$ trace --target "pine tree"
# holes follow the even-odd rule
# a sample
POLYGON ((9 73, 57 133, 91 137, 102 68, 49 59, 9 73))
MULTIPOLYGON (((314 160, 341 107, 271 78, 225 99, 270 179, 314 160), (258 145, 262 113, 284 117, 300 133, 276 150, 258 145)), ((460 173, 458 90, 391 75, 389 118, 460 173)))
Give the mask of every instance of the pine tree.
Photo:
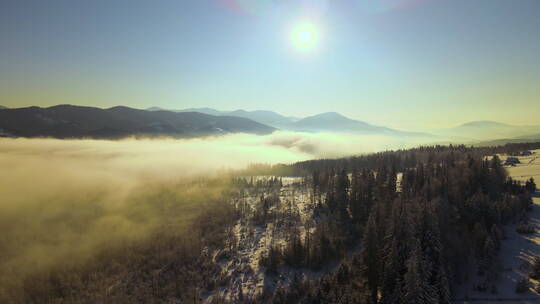
POLYGON ((352 174, 350 191, 349 200, 349 207, 351 214, 352 219, 354 223, 358 223, 362 220, 363 214, 362 198, 361 185, 362 181, 359 173, 355 170, 352 174))
POLYGON ((362 241, 360 272, 361 276, 365 278, 366 282, 366 287, 369 291, 370 295, 371 303, 377 303, 379 284, 379 274, 380 270, 378 241, 378 237, 376 220, 376 216, 375 212, 372 212, 369 217, 364 234, 363 241, 362 241))
POLYGON ((530 179, 526 181, 525 188, 529 193, 534 193, 536 190, 536 185, 534 180, 535 179, 531 177, 530 179))
POLYGON ((405 292, 404 299, 404 303, 419 304, 433 304, 438 303, 439 297, 437 290, 432 284, 430 280, 431 274, 431 264, 428 258, 423 255, 419 240, 413 240, 414 245, 410 256, 406 263, 407 271, 404 277, 405 292))
POLYGON ((342 219, 348 219, 349 215, 347 209, 349 201, 349 195, 348 193, 350 185, 349 179, 347 173, 343 168, 340 172, 336 179, 335 186, 335 197, 339 214, 342 219))
POLYGON ((392 167, 389 173, 387 185, 388 189, 388 194, 391 199, 395 198, 396 197, 397 183, 397 171, 394 165, 392 167))
POLYGON ((401 199, 396 199, 392 206, 392 216, 389 222, 384 241, 384 246, 383 250, 386 254, 383 259, 384 263, 382 268, 383 272, 381 284, 382 298, 382 303, 397 303, 402 295, 402 291, 403 275, 406 271, 406 262, 410 246, 409 242, 412 235, 411 230, 412 229, 410 215, 405 202, 401 199))
POLYGON ((450 297, 451 297, 449 280, 445 268, 441 265, 438 271, 438 284, 437 286, 439 298, 439 303, 442 304, 450 304, 450 297))
POLYGON ((489 194, 491 198, 495 198, 499 196, 502 191, 504 182, 506 181, 507 175, 506 171, 503 167, 500 160, 497 155, 494 155, 490 162, 489 166, 490 170, 490 177, 488 189, 489 189, 489 194))
POLYGON ((320 174, 319 170, 314 170, 312 174, 312 183, 313 191, 315 195, 317 194, 317 190, 320 189, 320 174))
POLYGON ((405 296, 404 303, 413 304, 422 304, 426 303, 426 298, 424 294, 423 287, 424 281, 422 276, 421 261, 421 251, 418 244, 416 245, 412 253, 410 258, 406 262, 407 271, 405 275, 405 296))

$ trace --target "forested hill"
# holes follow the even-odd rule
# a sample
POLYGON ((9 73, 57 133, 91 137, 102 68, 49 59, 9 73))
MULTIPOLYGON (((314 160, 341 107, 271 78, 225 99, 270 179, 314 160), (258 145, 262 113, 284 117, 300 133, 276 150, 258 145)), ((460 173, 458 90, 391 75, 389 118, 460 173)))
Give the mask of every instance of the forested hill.
MULTIPOLYGON (((289 166, 274 166, 272 171, 303 175, 305 183, 311 190, 316 225, 312 235, 303 238, 294 234, 288 237, 292 243, 285 245, 283 251, 273 248, 270 267, 277 270, 282 263, 294 267, 320 267, 329 261, 341 261, 338 269, 313 282, 297 282, 290 289, 280 290, 273 296, 282 299, 296 299, 302 303, 449 303, 453 296, 453 289, 460 285, 475 284, 477 290, 490 292, 494 290, 500 267, 497 261, 497 255, 503 236, 504 225, 517 220, 524 227, 528 227, 527 213, 532 207, 531 195, 537 187, 532 179, 523 184, 511 179, 496 153, 516 154, 522 151, 540 148, 540 142, 493 147, 435 146, 384 152, 348 158, 305 161, 289 166), (469 282, 469 273, 479 274, 483 279, 479 282, 469 282)), ((284 300, 277 303, 295 303, 284 300)))
MULTIPOLYGON (((527 228, 527 213, 532 207, 531 194, 537 189, 533 179, 521 184, 510 178, 497 155, 488 159, 484 156, 502 152, 513 153, 519 150, 540 148, 540 143, 487 148, 476 148, 460 146, 448 147, 438 146, 383 153, 343 159, 310 161, 296 164, 297 169, 311 173, 305 177, 318 206, 319 225, 314 233, 322 239, 320 244, 304 244, 306 253, 320 250, 329 259, 344 260, 336 271, 323 277, 305 291, 297 289, 284 293, 289 296, 297 297, 304 303, 450 303, 454 288, 461 284, 474 284, 468 280, 469 273, 478 273, 483 281, 474 283, 478 291, 493 292, 500 268, 497 261, 497 255, 503 235, 504 224, 518 220, 527 228), (359 252, 348 256, 347 251, 355 252, 355 248, 361 248, 359 252)), ((300 255, 303 261, 311 259, 308 255, 300 255)))
POLYGON ((33 107, 10 109, 0 109, 0 136, 21 137, 88 138, 119 138, 131 136, 163 136, 186 137, 227 134, 234 133, 267 134, 272 133, 275 129, 246 118, 225 116, 215 116, 194 112, 187 112, 179 113, 167 111, 149 111, 120 106, 106 109, 68 105, 59 105, 47 108, 33 107))

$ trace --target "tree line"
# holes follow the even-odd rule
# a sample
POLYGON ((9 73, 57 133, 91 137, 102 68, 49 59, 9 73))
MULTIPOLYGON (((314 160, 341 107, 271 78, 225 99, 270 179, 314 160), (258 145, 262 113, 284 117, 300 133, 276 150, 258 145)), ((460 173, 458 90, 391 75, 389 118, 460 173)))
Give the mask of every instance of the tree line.
MULTIPOLYGON (((516 220, 526 221, 526 212, 532 208, 530 195, 536 188, 533 178, 523 185, 509 177, 500 160, 494 153, 507 152, 507 148, 516 149, 512 145, 504 147, 470 148, 463 146, 435 146, 334 160, 318 160, 299 163, 294 165, 309 174, 304 178, 311 188, 312 201, 316 204, 314 215, 316 223, 315 230, 302 238, 298 235, 290 237, 291 242, 284 249, 272 248, 267 266, 273 270, 279 262, 294 267, 320 268, 331 260, 343 260, 339 269, 314 282, 294 282, 288 290, 281 290, 260 300, 278 303, 450 303, 453 285, 466 283, 469 270, 474 269, 484 280, 474 288, 482 291, 496 292, 495 282, 498 276, 496 256, 504 235, 502 226, 516 220)), ((517 146, 521 149, 537 147, 532 144, 517 146)))

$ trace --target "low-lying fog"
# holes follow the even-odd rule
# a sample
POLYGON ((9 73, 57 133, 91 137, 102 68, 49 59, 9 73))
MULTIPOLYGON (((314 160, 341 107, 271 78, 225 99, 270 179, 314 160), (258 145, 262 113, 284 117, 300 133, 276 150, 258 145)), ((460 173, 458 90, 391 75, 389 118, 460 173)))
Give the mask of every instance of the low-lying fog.
POLYGON ((126 241, 143 238, 169 220, 180 228, 184 223, 188 223, 196 209, 207 200, 222 198, 227 185, 201 188, 188 182, 201 176, 215 177, 227 169, 241 169, 252 163, 288 163, 313 158, 341 156, 418 145, 420 142, 399 142, 394 139, 381 137, 319 134, 277 133, 267 136, 237 135, 199 139, 127 139, 118 141, 98 140, 19 139, 0 138, 0 257, 0 300, 27 276, 37 271, 90 258, 99 249, 126 241))

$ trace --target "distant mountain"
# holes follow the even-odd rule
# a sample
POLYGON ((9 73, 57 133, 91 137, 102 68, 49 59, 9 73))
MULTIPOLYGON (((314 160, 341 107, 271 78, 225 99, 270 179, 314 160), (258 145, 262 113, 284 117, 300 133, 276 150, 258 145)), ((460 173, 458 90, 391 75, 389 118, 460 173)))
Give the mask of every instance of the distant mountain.
POLYGON ((512 127, 510 125, 494 121, 487 121, 483 120, 485 121, 474 121, 465 123, 457 127, 464 128, 485 128, 490 127, 505 128, 512 127))
POLYGON ((304 118, 294 123, 290 126, 294 131, 313 132, 332 132, 341 133, 364 134, 389 135, 412 136, 422 136, 431 137, 432 135, 425 133, 400 131, 386 127, 373 125, 365 122, 351 119, 335 112, 328 112, 304 118))
POLYGON ((294 123, 292 126, 296 131, 315 132, 327 132, 360 133, 390 133, 390 128, 374 126, 364 122, 350 119, 336 112, 327 112, 304 118, 294 123))
POLYGON ((482 140, 491 139, 511 138, 536 134, 536 133, 540 133, 540 126, 516 126, 494 121, 472 121, 447 130, 446 133, 450 135, 466 137, 470 139, 482 140))
POLYGON ((228 115, 228 112, 224 111, 220 111, 210 108, 191 108, 189 109, 179 110, 175 110, 175 112, 197 112, 210 115, 219 116, 224 116, 228 115))
POLYGON ((293 118, 287 117, 282 115, 275 112, 263 110, 249 111, 241 110, 238 110, 227 113, 228 115, 247 118, 268 125, 278 128, 284 129, 288 129, 289 125, 295 121, 293 118))
MULTIPOLYGON (((295 121, 299 118, 291 117, 287 117, 282 115, 275 112, 263 110, 249 111, 243 110, 241 109, 233 111, 221 111, 210 108, 187 108, 189 109, 177 110, 171 110, 177 112, 197 112, 206 114, 210 115, 221 116, 231 116, 247 118, 260 123, 277 128, 282 129, 288 129, 289 124, 293 123, 295 121)), ((151 108, 146 109, 150 111, 164 110, 158 107, 151 107, 151 108)))
POLYGON ((245 118, 226 116, 215 116, 194 112, 149 111, 120 106, 107 109, 68 105, 59 105, 47 108, 33 107, 0 110, 0 135, 9 136, 32 137, 81 138, 85 137, 96 138, 119 138, 129 136, 171 136, 188 137, 234 133, 269 134, 276 129, 245 118))
POLYGON ((513 138, 498 139, 494 140, 484 141, 478 142, 473 145, 477 146, 495 146, 504 145, 510 143, 521 143, 536 142, 540 142, 540 134, 533 134, 535 135, 530 135, 513 138))
MULTIPOLYGON (((263 110, 249 111, 242 110, 228 111, 220 111, 209 108, 191 108, 182 110, 173 110, 176 112, 191 112, 193 111, 213 115, 224 115, 247 118, 257 122, 283 130, 303 132, 330 132, 341 133, 364 134, 396 135, 407 136, 427 136, 431 137, 432 135, 425 133, 400 131, 385 127, 372 125, 365 122, 351 119, 335 112, 331 112, 323 113, 301 119, 296 117, 285 116, 272 111, 263 110)), ((150 111, 162 110, 161 108, 155 107, 146 109, 150 111)))
POLYGON ((0 105, 0 109, 7 109, 7 107, 3 106, 0 105))
POLYGON ((540 141, 540 132, 539 134, 535 134, 531 135, 523 136, 516 138, 518 139, 531 140, 540 141))

